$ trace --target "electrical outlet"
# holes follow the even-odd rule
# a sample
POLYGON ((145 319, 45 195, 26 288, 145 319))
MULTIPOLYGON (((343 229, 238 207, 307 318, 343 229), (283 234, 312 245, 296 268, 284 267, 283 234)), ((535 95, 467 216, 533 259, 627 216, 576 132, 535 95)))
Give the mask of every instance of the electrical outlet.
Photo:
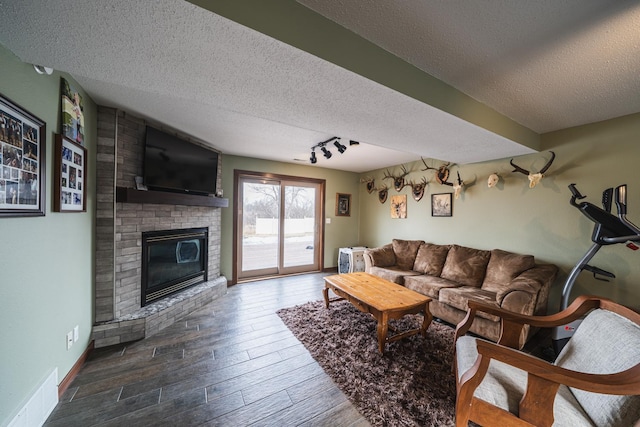
POLYGON ((67 350, 69 350, 72 346, 74 341, 73 340, 73 331, 69 331, 66 336, 67 342, 67 350))
POLYGON ((79 325, 76 325, 73 330, 73 341, 76 342, 78 341, 79 337, 79 325))

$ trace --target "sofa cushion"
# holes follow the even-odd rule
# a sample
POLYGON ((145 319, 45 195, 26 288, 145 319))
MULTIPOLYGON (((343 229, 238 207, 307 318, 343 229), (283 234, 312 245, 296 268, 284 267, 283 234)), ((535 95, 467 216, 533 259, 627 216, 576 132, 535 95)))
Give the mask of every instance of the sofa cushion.
POLYGON ((423 243, 419 248, 414 263, 413 270, 432 276, 440 276, 448 254, 450 246, 448 245, 439 245, 427 243, 423 243))
POLYGON ((372 267, 370 273, 381 278, 400 285, 404 285, 405 281, 405 276, 417 275, 421 274, 411 270, 403 270, 395 266, 390 267, 372 267))
MULTIPOLYGON (((626 318, 607 310, 595 309, 581 323, 572 337, 556 359, 555 364, 564 368, 586 373, 601 374, 610 374, 627 370, 640 362, 640 326, 626 318)), ((573 388, 572 392, 578 401, 596 425, 609 425, 632 426, 640 417, 640 395, 622 396, 599 394, 573 388)))
MULTIPOLYGON (((440 290, 438 300, 442 303, 447 304, 453 307, 466 312, 468 308, 468 299, 476 300, 495 307, 499 307, 496 301, 496 294, 493 292, 470 286, 463 286, 456 288, 443 288, 440 290)), ((497 316, 477 310, 476 315, 483 318, 497 322, 501 319, 497 316)))
POLYGON ((392 266, 396 264, 396 257, 391 244, 388 244, 377 248, 365 249, 365 254, 369 254, 374 266, 381 267, 387 267, 392 266))
POLYGON ((435 300, 438 300, 440 290, 444 288, 453 288, 461 286, 458 283, 435 276, 423 275, 418 275, 414 276, 407 276, 404 280, 404 286, 429 297, 435 300))
POLYGON ((392 242, 393 250, 396 257, 396 265, 403 270, 412 270, 418 250, 423 241, 419 240, 407 240, 393 239, 392 242))
POLYGON ((498 292, 508 285, 516 277, 524 271, 534 267, 535 263, 534 257, 530 255, 521 255, 497 249, 493 249, 491 253, 483 283, 481 288, 494 292, 498 292))
POLYGON ((452 245, 447 255, 446 261, 440 276, 443 278, 454 281, 466 286, 480 287, 484 279, 487 265, 488 264, 491 252, 456 245, 452 245))

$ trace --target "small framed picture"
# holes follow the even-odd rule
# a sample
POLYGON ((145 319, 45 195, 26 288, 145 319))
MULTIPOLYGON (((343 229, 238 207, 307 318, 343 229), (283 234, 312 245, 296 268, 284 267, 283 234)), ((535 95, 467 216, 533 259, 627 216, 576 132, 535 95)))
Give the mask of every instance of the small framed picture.
POLYGON ((0 217, 39 216, 45 216, 45 167, 46 163, 45 152, 45 123, 16 104, 0 95, 0 217))
POLYGON ((86 212, 86 198, 87 150, 77 142, 68 139, 62 135, 56 135, 55 143, 54 164, 54 196, 53 211, 58 212, 86 212))
POLYGON ((62 78, 61 81, 61 119, 62 130, 64 137, 81 145, 84 145, 84 104, 83 99, 79 92, 66 79, 62 78))
POLYGON ((350 216, 351 198, 351 194, 337 193, 336 198, 336 211, 335 216, 350 216))
POLYGON ((432 209, 432 217, 452 217, 452 193, 440 193, 438 194, 432 194, 432 201, 431 205, 432 209))
POLYGON ((407 195, 395 195, 391 197, 391 206, 390 208, 391 218, 396 219, 403 219, 407 218, 407 195))

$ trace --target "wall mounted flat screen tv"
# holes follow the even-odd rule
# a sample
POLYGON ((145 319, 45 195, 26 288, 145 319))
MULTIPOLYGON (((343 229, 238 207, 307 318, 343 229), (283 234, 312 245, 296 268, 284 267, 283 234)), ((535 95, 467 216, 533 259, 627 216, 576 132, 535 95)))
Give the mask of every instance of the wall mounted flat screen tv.
POLYGON ((149 189, 209 195, 216 194, 216 187, 218 164, 218 153, 147 125, 146 130, 144 161, 144 182, 149 189))

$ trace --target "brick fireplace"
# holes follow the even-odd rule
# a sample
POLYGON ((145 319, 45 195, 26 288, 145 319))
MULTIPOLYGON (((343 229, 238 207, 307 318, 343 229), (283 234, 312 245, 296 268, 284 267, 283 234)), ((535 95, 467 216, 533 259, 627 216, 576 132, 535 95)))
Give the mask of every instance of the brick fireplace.
MULTIPOLYGON (((96 246, 95 313, 92 337, 97 348, 143 338, 157 332, 216 298, 226 293, 227 279, 220 274, 221 207, 195 206, 122 199, 115 188, 131 188, 135 186, 134 176, 142 176, 145 121, 115 109, 100 107, 98 116, 96 246), (207 261, 207 280, 143 306, 142 301, 142 233, 194 228, 206 229, 208 234, 207 261)), ((219 164, 218 181, 222 169, 219 164)))

